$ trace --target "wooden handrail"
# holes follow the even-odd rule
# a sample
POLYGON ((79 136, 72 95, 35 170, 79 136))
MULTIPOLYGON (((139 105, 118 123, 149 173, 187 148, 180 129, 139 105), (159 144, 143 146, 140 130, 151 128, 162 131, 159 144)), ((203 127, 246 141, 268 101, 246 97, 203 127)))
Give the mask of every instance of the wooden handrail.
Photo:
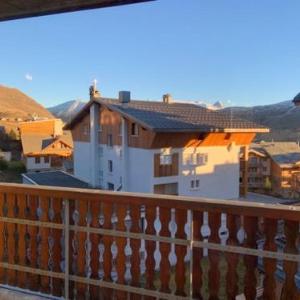
POLYGON ((157 195, 140 193, 118 192, 98 190, 94 189, 85 189, 43 186, 37 186, 21 184, 4 183, 0 183, 0 192, 4 193, 27 194, 45 197, 52 197, 96 201, 100 200, 104 202, 115 202, 121 204, 127 204, 138 205, 142 203, 146 203, 150 206, 156 206, 181 209, 189 209, 195 211, 202 211, 234 214, 239 215, 271 218, 276 219, 283 217, 288 220, 295 221, 300 221, 300 206, 276 204, 270 204, 247 201, 200 198, 183 196, 157 195))

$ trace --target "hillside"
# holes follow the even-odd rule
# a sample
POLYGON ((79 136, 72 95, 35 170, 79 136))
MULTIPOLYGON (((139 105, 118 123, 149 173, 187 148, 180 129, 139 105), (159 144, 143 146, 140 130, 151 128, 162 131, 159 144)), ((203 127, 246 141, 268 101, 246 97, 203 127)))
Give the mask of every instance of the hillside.
POLYGON ((48 108, 48 109, 55 117, 60 118, 65 122, 69 122, 83 107, 86 103, 79 100, 73 100, 66 102, 53 107, 48 108))
POLYGON ((23 119, 27 119, 35 116, 39 118, 53 118, 53 115, 46 109, 41 105, 31 98, 17 89, 7 87, 0 85, 0 118, 7 118, 13 120, 17 118, 23 119))
POLYGON ((259 124, 264 125, 270 128, 271 132, 267 134, 262 134, 257 136, 258 140, 272 141, 270 140, 279 141, 285 140, 288 141, 300 141, 300 108, 295 106, 291 101, 284 101, 276 104, 250 107, 230 107, 223 109, 228 112, 233 115, 232 116, 253 121, 259 124))

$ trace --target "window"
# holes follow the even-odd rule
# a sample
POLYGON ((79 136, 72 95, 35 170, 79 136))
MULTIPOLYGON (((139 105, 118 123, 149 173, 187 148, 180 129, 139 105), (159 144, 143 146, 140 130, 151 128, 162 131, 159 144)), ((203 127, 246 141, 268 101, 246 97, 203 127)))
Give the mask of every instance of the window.
POLYGON ((108 160, 108 170, 111 174, 113 171, 113 161, 112 160, 108 160))
POLYGON ((102 157, 103 157, 103 147, 100 146, 99 149, 99 156, 102 157))
POLYGON ((35 164, 40 164, 40 157, 35 157, 35 164))
POLYGON ((85 135, 89 135, 90 133, 89 125, 88 124, 84 124, 83 127, 83 134, 85 135))
POLYGON ((191 164, 189 165, 203 165, 207 164, 208 160, 208 154, 196 153, 192 153, 190 157, 189 163, 191 164))
POLYGON ((198 179, 194 179, 196 180, 191 180, 190 184, 190 188, 193 189, 199 189, 200 185, 200 180, 198 179))
POLYGON ((258 160, 256 156, 255 158, 254 156, 250 158, 250 162, 253 163, 257 163, 258 160))
POLYGON ((107 184, 108 191, 109 190, 113 191, 114 189, 114 184, 109 182, 107 184))
POLYGON ((102 186, 104 178, 104 174, 103 170, 100 170, 99 173, 99 181, 101 186, 102 186))
POLYGON ((49 156, 45 156, 44 158, 44 162, 47 163, 49 163, 50 159, 49 161, 49 156))
POLYGON ((107 145, 110 147, 114 146, 113 145, 113 138, 112 134, 108 134, 107 137, 107 145))
POLYGON ((131 135, 136 136, 138 136, 139 132, 138 129, 138 125, 136 123, 132 123, 131 126, 131 135))
POLYGON ((160 155, 160 165, 171 165, 172 163, 172 155, 160 155))

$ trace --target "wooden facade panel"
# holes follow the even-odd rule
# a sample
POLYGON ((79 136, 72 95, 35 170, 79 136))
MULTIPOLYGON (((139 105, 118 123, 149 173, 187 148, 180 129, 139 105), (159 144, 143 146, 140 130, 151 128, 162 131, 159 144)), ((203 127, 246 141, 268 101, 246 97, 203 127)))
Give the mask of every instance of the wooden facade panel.
POLYGON ((154 194, 172 195, 178 195, 178 183, 169 183, 167 184, 160 184, 154 185, 154 194))
POLYGON ((172 156, 172 163, 170 164, 162 165, 160 161, 160 158, 161 154, 159 153, 155 154, 154 155, 154 177, 159 177, 174 176, 178 176, 179 172, 179 154, 177 153, 173 153, 172 156))
MULTIPOLYGON (((132 126, 135 122, 126 118, 127 125, 128 143, 128 147, 147 149, 157 149, 169 147, 174 148, 180 148, 212 146, 226 146, 234 142, 237 146, 248 145, 253 141, 256 133, 208 133, 198 132, 186 133, 182 132, 166 133, 161 132, 157 133, 141 126, 142 125, 137 124, 138 130, 138 135, 132 135, 132 126)), ((109 135, 112 135, 112 145, 122 145, 121 126, 122 118, 120 114, 102 106, 100 109, 100 126, 99 143, 104 144, 108 144, 109 135)), ((72 131, 74 141, 81 141, 88 142, 90 139, 89 135, 84 135, 84 127, 89 125, 89 114, 76 124, 72 131)))
POLYGON ((90 129, 90 115, 88 114, 80 121, 82 122, 77 123, 72 130, 72 135, 74 143, 75 142, 90 142, 90 133, 89 135, 90 129))
POLYGON ((227 146, 234 142, 237 146, 249 145, 253 140, 255 136, 255 133, 209 133, 207 134, 199 132, 200 133, 156 133, 153 141, 150 148, 155 149, 168 147, 177 148, 202 147, 217 146, 227 146))
POLYGON ((135 136, 131 134, 131 129, 134 122, 133 122, 130 120, 128 120, 128 145, 129 147, 140 148, 148 149, 152 147, 151 146, 155 137, 155 133, 137 124, 138 128, 138 134, 139 135, 135 136))
POLYGON ((112 145, 121 145, 122 141, 121 130, 121 118, 119 114, 108 109, 104 107, 103 106, 100 110, 100 126, 99 143, 102 144, 109 144, 108 138, 109 140, 109 135, 113 136, 112 137, 112 145))

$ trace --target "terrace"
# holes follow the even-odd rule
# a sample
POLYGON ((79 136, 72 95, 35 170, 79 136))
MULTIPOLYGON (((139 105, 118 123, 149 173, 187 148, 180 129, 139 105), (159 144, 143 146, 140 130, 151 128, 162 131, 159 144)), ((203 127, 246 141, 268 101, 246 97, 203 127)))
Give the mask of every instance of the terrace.
POLYGON ((260 204, 256 203, 224 200, 212 200, 183 197, 108 192, 93 190, 41 187, 13 184, 0 184, 0 230, 3 241, 0 248, 0 284, 67 299, 169 299, 235 299, 238 295, 247 299, 300 299, 300 279, 299 230, 300 208, 293 206, 260 204))
MULTIPOLYGON (((94 190, 42 187, 13 184, 0 184, 0 232, 1 236, 0 253, 0 284, 4 287, 30 294, 38 294, 49 298, 82 299, 289 299, 300 299, 300 236, 299 231, 300 207, 225 200, 213 200, 183 197, 107 192, 94 190)), ((142 2, 138 0, 126 1, 101 0, 89 1, 43 1, 43 6, 37 1, 10 0, 0 4, 0 21, 12 19, 115 5, 142 2)), ((247 159, 241 163, 246 166, 247 159)))

